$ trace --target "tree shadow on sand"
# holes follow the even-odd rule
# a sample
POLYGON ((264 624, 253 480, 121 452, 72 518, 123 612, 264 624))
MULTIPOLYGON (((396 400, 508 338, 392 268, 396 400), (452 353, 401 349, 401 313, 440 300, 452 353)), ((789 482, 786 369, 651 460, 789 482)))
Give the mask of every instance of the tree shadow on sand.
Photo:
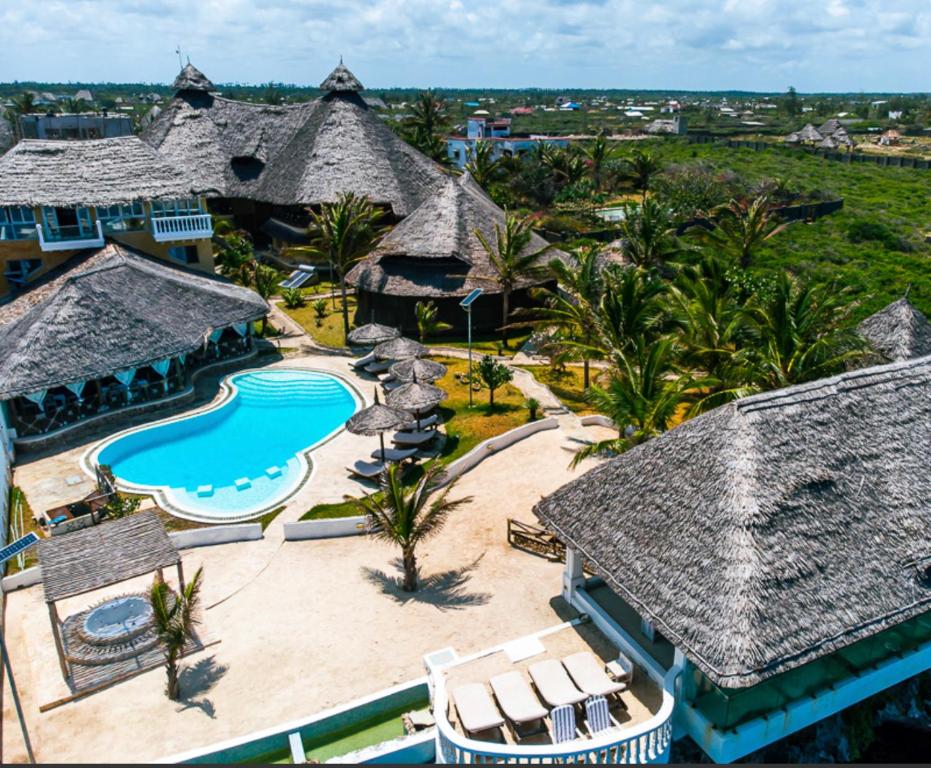
POLYGON ((403 580, 403 565, 399 558, 391 563, 400 575, 392 576, 379 569, 365 567, 361 570, 366 579, 380 588, 382 592, 402 605, 412 602, 416 602, 435 606, 439 610, 461 610, 465 608, 485 605, 491 598, 490 593, 469 591, 467 587, 471 574, 478 566, 483 556, 482 554, 470 564, 457 569, 440 572, 419 578, 419 586, 417 592, 405 592, 401 587, 403 580))
POLYGON ((216 718, 215 708, 211 700, 202 696, 210 691, 214 686, 228 671, 228 666, 216 663, 215 655, 202 659, 190 666, 184 668, 179 675, 179 684, 181 695, 179 711, 196 708, 212 719, 216 718))

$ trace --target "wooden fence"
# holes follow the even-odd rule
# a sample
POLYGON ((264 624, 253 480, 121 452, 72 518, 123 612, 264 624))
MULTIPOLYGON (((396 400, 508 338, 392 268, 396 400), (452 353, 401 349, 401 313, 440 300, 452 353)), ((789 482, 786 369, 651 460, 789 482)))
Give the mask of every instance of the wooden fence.
POLYGON ((555 534, 541 527, 525 523, 508 517, 507 524, 507 540, 511 546, 544 556, 554 560, 561 561, 565 559, 565 545, 557 539, 555 534))

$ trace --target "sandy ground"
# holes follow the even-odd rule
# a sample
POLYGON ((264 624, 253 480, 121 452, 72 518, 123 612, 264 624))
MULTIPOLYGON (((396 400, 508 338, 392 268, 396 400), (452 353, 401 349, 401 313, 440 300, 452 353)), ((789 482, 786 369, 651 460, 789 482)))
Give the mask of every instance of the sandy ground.
MULTIPOLYGON (((440 534, 423 547, 420 560, 426 587, 413 597, 398 591, 395 549, 368 537, 283 543, 280 523, 296 518, 312 504, 362 490, 342 469, 348 458, 372 450, 374 439, 341 434, 315 454, 317 473, 266 532, 265 540, 185 551, 185 572, 204 566, 204 633, 219 642, 189 659, 183 682, 183 703, 165 699, 163 671, 153 670, 99 693, 41 714, 38 707, 65 693, 40 586, 9 594, 5 618, 7 641, 36 756, 41 762, 144 762, 301 717, 423 674, 423 654, 450 645, 463 655, 553 625, 569 614, 559 597, 561 565, 510 548, 506 542, 506 519, 511 516, 533 523, 532 504, 576 475, 569 470, 564 428, 539 433, 491 457, 461 479, 453 494, 473 497, 472 503, 458 511, 440 534)), ((75 460, 87 446, 74 446, 43 467, 41 462, 16 470, 32 484, 75 474, 75 460)), ((25 751, 6 682, 3 703, 3 762, 24 761, 25 751)), ((103 596, 103 592, 59 604, 62 617, 75 613, 103 596)), ((314 357, 310 367, 346 370, 345 359, 314 357)), ((145 587, 148 580, 142 579, 111 589, 110 593, 145 587)), ((598 440, 606 431, 594 427, 590 436, 598 440)), ((569 419, 565 427, 578 433, 578 424, 569 419)))

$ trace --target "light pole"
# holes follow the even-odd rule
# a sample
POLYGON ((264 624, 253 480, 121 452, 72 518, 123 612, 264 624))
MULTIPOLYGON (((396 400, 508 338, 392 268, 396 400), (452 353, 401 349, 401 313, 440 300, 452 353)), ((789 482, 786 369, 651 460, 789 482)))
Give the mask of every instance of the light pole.
POLYGON ((472 336, 471 309, 472 305, 477 298, 482 295, 484 289, 476 288, 469 293, 459 304, 467 312, 467 330, 468 364, 468 379, 469 401, 469 407, 473 407, 473 398, 472 375, 473 370, 472 363, 472 336))

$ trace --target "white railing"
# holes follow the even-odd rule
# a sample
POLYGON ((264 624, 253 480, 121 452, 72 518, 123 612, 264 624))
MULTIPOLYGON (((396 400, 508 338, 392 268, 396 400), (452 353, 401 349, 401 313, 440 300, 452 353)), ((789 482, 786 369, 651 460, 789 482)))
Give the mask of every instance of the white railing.
POLYGON ((154 240, 158 242, 165 242, 182 240, 207 238, 212 237, 213 232, 211 214, 195 214, 182 216, 152 217, 152 232, 154 240))
POLYGON ((104 246, 104 237, 101 223, 98 219, 95 223, 96 236, 88 236, 72 238, 52 239, 46 239, 46 234, 41 224, 36 224, 36 229, 41 250, 45 252, 49 252, 90 248, 98 248, 104 246))
POLYGON ((674 691, 680 668, 674 667, 665 675, 660 709, 651 719, 637 726, 614 728, 595 738, 575 740, 561 744, 539 745, 504 744, 471 739, 459 733, 446 718, 448 706, 444 674, 440 671, 434 675, 434 713, 437 730, 437 762, 449 764, 474 764, 497 763, 542 764, 560 763, 583 764, 639 764, 668 762, 673 733, 674 691))

